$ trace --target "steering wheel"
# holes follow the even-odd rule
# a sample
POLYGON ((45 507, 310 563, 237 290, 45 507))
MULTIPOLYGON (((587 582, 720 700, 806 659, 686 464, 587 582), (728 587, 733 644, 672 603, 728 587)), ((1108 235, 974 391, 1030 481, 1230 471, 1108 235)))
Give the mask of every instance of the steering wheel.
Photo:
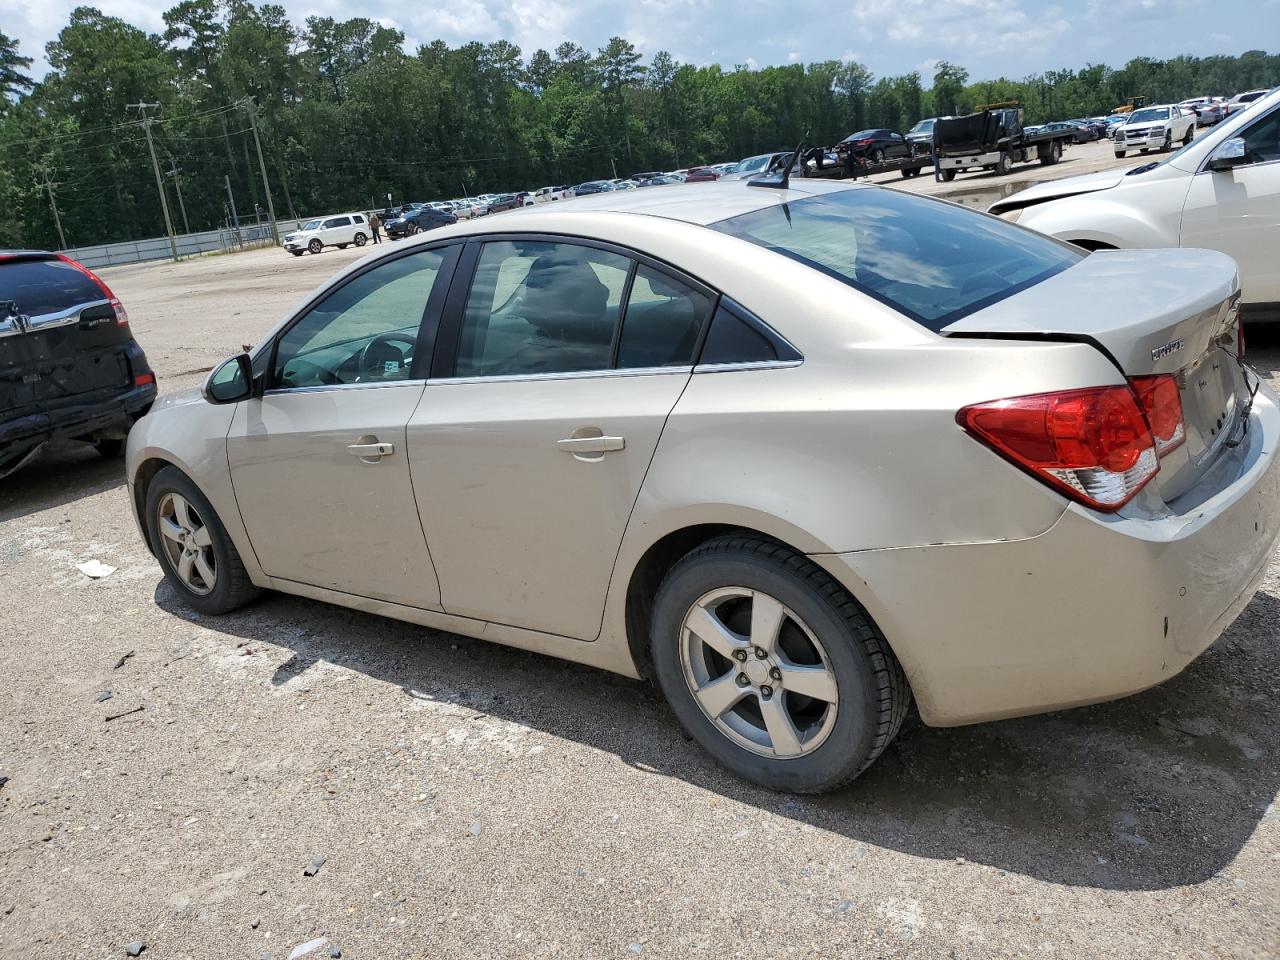
POLYGON ((416 338, 414 334, 394 331, 376 335, 369 340, 359 353, 357 364, 358 374, 361 380, 376 376, 381 379, 386 377, 385 359, 393 359, 404 367, 408 366, 416 338), (383 357, 378 355, 379 348, 389 348, 397 352, 399 356, 392 358, 386 356, 388 350, 382 349, 383 357), (402 342, 406 347, 402 350, 390 345, 402 342))

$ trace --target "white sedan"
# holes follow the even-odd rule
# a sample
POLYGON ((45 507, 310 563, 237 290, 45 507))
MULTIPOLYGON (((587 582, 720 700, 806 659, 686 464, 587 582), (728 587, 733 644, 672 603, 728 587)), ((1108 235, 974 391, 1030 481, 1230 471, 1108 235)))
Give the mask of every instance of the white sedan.
POLYGON ((1280 157, 1280 92, 1279 88, 1246 112, 1234 114, 1185 148, 1159 162, 1146 163, 1126 171, 1115 170, 1043 183, 997 202, 989 208, 992 213, 1091 250, 1122 248, 1181 247, 1209 248, 1229 254, 1240 267, 1244 319, 1280 321, 1280 157))

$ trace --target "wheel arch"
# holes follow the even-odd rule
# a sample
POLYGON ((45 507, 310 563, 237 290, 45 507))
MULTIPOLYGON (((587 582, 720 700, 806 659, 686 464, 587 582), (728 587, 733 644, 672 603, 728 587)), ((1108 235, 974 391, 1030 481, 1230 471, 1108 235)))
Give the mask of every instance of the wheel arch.
MULTIPOLYGON (((632 567, 625 591, 624 625, 627 648, 638 675, 647 680, 654 679, 650 637, 653 601, 664 577, 685 556, 711 540, 728 535, 749 537, 771 541, 807 557, 810 553, 797 544, 799 537, 785 537, 755 527, 738 523, 710 522, 689 525, 670 530, 647 547, 632 567)), ((887 637, 871 612, 871 606, 862 595, 864 590, 850 583, 828 564, 814 561, 850 594, 890 650, 897 656, 892 640, 887 637)))

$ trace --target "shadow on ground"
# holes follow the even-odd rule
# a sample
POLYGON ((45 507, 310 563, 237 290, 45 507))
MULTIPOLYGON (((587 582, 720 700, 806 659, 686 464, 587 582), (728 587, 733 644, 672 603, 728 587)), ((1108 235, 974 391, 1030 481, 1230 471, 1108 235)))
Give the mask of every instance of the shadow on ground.
POLYGON ((35 461, 0 481, 0 522, 59 507, 106 491, 125 483, 124 460, 119 458, 105 459, 89 444, 68 441, 48 444, 35 461))
POLYGON ((400 623, 317 602, 272 594, 234 615, 206 619, 190 613, 162 581, 155 594, 163 609, 229 637, 282 646, 292 654, 278 667, 272 683, 283 684, 323 660, 399 687, 405 696, 449 702, 614 754, 623 762, 875 846, 935 859, 957 858, 1060 884, 1127 890, 1160 889, 1206 881, 1229 866, 1266 814, 1280 784, 1280 720, 1272 703, 1280 659, 1280 601, 1263 593, 1215 647, 1164 686, 1120 702, 1002 723, 950 729, 909 728, 867 774, 840 793, 818 798, 793 798, 760 790, 725 773, 685 737, 656 691, 650 685, 549 658, 400 623))

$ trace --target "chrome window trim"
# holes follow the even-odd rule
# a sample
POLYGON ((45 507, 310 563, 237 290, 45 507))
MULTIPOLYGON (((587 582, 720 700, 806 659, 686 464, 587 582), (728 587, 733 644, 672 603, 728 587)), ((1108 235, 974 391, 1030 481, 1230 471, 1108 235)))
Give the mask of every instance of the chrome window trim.
POLYGON ((804 363, 803 358, 794 360, 751 361, 698 364, 693 370, 693 374, 703 374, 770 369, 782 369, 798 367, 804 363))
POLYGON ((421 378, 404 380, 359 382, 343 384, 328 384, 294 387, 278 387, 265 390, 262 396, 268 396, 307 393, 318 393, 356 389, 364 389, 387 388, 412 385, 424 385, 427 381, 421 378))
POLYGON ((635 376, 654 376, 667 374, 690 375, 694 368, 688 364, 680 366, 630 368, 506 375, 431 378, 429 384, 434 385, 533 381, 544 380, 575 380, 597 378, 611 378, 635 376))
POLYGON ((21 335, 26 332, 19 319, 15 314, 8 317, 0 318, 0 338, 4 338, 21 335))

